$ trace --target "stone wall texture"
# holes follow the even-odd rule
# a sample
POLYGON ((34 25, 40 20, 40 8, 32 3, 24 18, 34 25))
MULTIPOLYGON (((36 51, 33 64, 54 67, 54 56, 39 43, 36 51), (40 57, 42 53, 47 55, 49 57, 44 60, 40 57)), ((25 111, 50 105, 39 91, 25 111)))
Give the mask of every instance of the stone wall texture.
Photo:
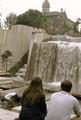
MULTIPOLYGON (((10 30, 6 30, 0 29, 0 55, 6 50, 9 50, 12 54, 11 58, 9 59, 12 59, 8 61, 8 69, 12 67, 13 65, 19 61, 20 61, 21 57, 23 57, 23 56, 29 49, 30 45, 33 41, 35 39, 36 41, 40 41, 41 42, 45 36, 44 34, 45 32, 44 30, 40 29, 39 30, 35 28, 23 25, 14 25, 10 30), (34 35, 33 33, 34 30, 34 35)), ((3 64, 2 63, 2 58, 0 57, 0 72, 3 71, 5 71, 5 68, 3 64)))
POLYGON ((81 89, 81 43, 66 42, 62 41, 49 41, 47 42, 41 42, 40 44, 36 43, 34 43, 32 48, 30 57, 29 61, 27 65, 27 68, 25 80, 30 80, 35 76, 39 76, 41 77, 43 81, 48 82, 58 82, 64 80, 68 80, 72 81, 73 85, 73 92, 77 92, 80 93, 81 89))
MULTIPOLYGON (((31 27, 20 25, 15 25, 17 26, 13 26, 12 29, 8 30, 0 30, 0 55, 6 50, 9 50, 12 54, 12 58, 10 62, 11 62, 11 65, 9 67, 13 66, 13 65, 19 61, 20 61, 21 57, 26 53, 29 48, 30 41, 33 28, 31 27)), ((0 71, 3 70, 3 66, 0 65, 0 71)), ((1 61, 1 57, 0 56, 0 61, 1 61)), ((0 63, 1 65, 1 62, 0 63)))

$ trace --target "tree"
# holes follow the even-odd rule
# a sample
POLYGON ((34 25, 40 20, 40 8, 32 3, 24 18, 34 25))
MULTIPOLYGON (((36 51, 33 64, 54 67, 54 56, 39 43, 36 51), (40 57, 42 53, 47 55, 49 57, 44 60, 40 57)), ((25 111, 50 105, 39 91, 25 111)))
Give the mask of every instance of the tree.
POLYGON ((70 26, 66 24, 66 22, 64 22, 64 24, 61 26, 60 31, 61 31, 60 34, 70 34, 68 33, 72 30, 72 26, 71 28, 70 26))
POLYGON ((78 36, 79 34, 78 25, 79 27, 79 21, 77 20, 74 25, 73 28, 73 36, 78 36))
POLYGON ((1 56, 3 61, 4 62, 5 62, 6 74, 7 76, 7 66, 8 58, 12 56, 12 53, 8 50, 7 50, 3 52, 1 56))
POLYGON ((37 27, 38 29, 41 28, 45 29, 47 26, 47 19, 46 18, 42 13, 37 10, 29 9, 31 10, 29 10, 22 14, 18 16, 17 17, 16 24, 20 24, 34 27, 37 27))
POLYGON ((14 13, 10 13, 7 17, 6 15, 5 26, 6 28, 11 29, 12 25, 15 25, 16 21, 16 14, 14 13))

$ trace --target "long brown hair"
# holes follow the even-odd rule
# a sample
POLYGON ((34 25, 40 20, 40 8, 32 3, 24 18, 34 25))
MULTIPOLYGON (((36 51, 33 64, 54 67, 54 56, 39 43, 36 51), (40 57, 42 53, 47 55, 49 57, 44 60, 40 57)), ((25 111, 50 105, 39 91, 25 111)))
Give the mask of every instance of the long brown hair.
POLYGON ((38 97, 41 97, 39 96, 44 95, 42 83, 42 81, 40 77, 34 77, 31 82, 27 89, 25 90, 22 98, 22 104, 27 104, 25 103, 32 105, 36 103, 38 97))

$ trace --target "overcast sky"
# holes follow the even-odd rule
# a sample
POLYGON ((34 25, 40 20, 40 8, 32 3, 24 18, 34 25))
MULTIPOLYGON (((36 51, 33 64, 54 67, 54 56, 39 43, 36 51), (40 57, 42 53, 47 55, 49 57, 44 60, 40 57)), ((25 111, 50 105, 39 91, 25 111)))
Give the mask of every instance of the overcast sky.
MULTIPOLYGON (((18 15, 19 14, 20 14, 28 10, 29 9, 36 9, 40 11, 42 11, 42 2, 43 4, 44 0, 0 0, 0 10, 2 13, 2 17, 5 18, 3 17, 7 15, 12 12, 13 12, 18 15)), ((60 11, 62 7, 64 11, 66 11, 68 18, 69 18, 74 21, 78 20, 76 19, 80 17, 81 19, 81 0, 49 0, 50 4, 50 11, 60 11)))

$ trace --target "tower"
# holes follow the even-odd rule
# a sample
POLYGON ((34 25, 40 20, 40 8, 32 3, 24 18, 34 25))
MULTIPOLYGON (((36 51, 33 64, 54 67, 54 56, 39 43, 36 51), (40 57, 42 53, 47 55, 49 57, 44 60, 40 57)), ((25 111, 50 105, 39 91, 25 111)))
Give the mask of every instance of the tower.
POLYGON ((48 0, 45 0, 42 6, 42 11, 44 14, 50 12, 50 4, 48 0))

